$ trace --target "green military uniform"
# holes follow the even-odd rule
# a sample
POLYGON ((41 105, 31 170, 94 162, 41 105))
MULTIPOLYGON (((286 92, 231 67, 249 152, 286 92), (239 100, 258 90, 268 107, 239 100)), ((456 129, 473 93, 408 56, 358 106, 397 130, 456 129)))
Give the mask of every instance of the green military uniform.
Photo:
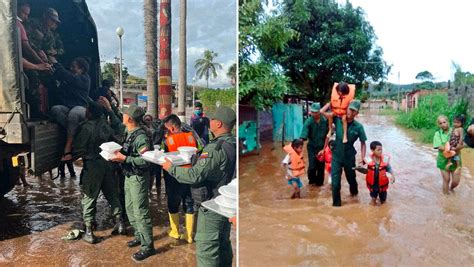
MULTIPOLYGON (((308 174, 309 184, 323 185, 324 181, 324 163, 316 159, 317 153, 323 149, 328 131, 328 121, 324 116, 320 116, 319 122, 315 121, 315 119, 311 116, 306 119, 304 123, 300 138, 308 140, 307 149, 309 166, 308 167, 308 174)), ((320 103, 313 103, 311 106, 311 112, 319 112, 320 108, 320 103)))
POLYGON ((58 33, 57 32, 47 28, 44 21, 46 18, 50 18, 54 20, 59 23, 59 20, 57 11, 51 8, 48 8, 43 15, 43 20, 31 19, 26 23, 25 28, 27 32, 29 40, 33 48, 38 51, 43 50, 47 56, 51 56, 55 57, 60 56, 65 53, 64 52, 63 44, 58 33))
MULTIPOLYGON (((174 166, 168 171, 178 182, 202 187, 192 189, 201 191, 206 188, 206 191, 201 199, 195 199, 195 201, 206 201, 218 195, 217 189, 221 186, 227 184, 232 178, 235 172, 236 150, 235 148, 236 144, 235 138, 230 132, 217 137, 204 147, 203 153, 192 168, 183 168, 174 166)), ((228 219, 201 206, 200 206, 198 215, 197 228, 195 239, 196 243, 196 253, 198 262, 198 266, 232 266, 232 259, 233 257, 230 236, 231 226, 228 219)), ((209 118, 219 120, 228 125, 235 125, 235 113, 232 109, 225 107, 221 107, 216 111, 216 115, 209 118)))
MULTIPOLYGON (((356 152, 354 144, 358 138, 361 142, 365 142, 367 139, 363 125, 355 120, 349 123, 348 122, 347 133, 348 142, 344 144, 342 141, 343 131, 342 124, 342 120, 336 117, 335 121, 336 128, 336 137, 332 153, 331 173, 332 185, 333 206, 341 206, 341 199, 340 195, 342 170, 345 174, 350 187, 350 191, 352 195, 358 194, 358 187, 356 179, 356 174, 354 169, 355 165, 355 158, 356 152)), ((360 102, 357 100, 353 100, 348 108, 359 111, 360 106, 360 102)))
MULTIPOLYGON (((149 165, 141 156, 145 151, 152 150, 149 139, 146 133, 142 128, 138 127, 130 131, 126 131, 125 143, 123 145, 122 154, 127 156, 125 161, 121 164, 125 178, 124 188, 125 194, 125 203, 127 215, 130 223, 135 230, 134 234, 136 239, 140 241, 141 247, 141 251, 147 251, 154 250, 153 240, 152 223, 150 214, 148 193, 150 180, 149 165)), ((124 109, 124 113, 128 115, 137 121, 137 118, 143 117, 144 113, 143 110, 135 105, 130 105, 129 108, 124 109)))
MULTIPOLYGON (((75 154, 82 157, 84 165, 81 174, 82 183, 81 188, 83 195, 82 203, 83 213, 83 218, 86 228, 92 226, 92 222, 95 221, 96 206, 98 195, 101 190, 111 206, 112 213, 117 223, 121 222, 122 211, 118 196, 118 188, 116 182, 113 178, 112 173, 112 165, 100 156, 100 150, 99 146, 103 143, 109 141, 113 135, 113 131, 103 114, 103 109, 95 103, 91 103, 88 108, 90 113, 96 113, 95 118, 83 122, 80 127, 75 136, 73 146, 75 154)), ((94 237, 90 236, 90 242, 95 243, 94 237)))

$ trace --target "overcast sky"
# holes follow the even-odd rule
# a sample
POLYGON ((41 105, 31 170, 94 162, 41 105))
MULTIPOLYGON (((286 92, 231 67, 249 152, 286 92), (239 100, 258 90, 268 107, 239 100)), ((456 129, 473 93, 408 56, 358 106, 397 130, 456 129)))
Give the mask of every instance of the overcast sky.
POLYGON ((435 1, 421 0, 349 0, 353 5, 362 7, 365 11, 369 22, 373 27, 378 38, 377 44, 383 48, 384 58, 389 64, 393 64, 392 72, 387 79, 391 82, 398 83, 398 72, 400 72, 400 83, 407 83, 416 82, 415 76, 420 72, 426 70, 432 73, 438 82, 453 79, 454 72, 451 61, 458 63, 464 71, 474 72, 474 35, 471 30, 474 25, 474 1, 466 0, 435 1))
MULTIPOLYGON (((212 50, 218 53, 217 62, 222 64, 223 68, 216 79, 209 79, 209 87, 230 87, 230 81, 226 74, 229 67, 236 62, 236 1, 218 0, 187 0, 187 80, 190 85, 195 72, 194 65, 196 59, 200 58, 205 50, 212 50)), ((131 74, 146 78, 146 62, 144 45, 143 0, 131 0, 127 1, 88 1, 89 9, 97 26, 101 61, 112 62, 119 52, 119 42, 115 32, 117 26, 123 26, 125 33, 123 37, 123 53, 124 63, 131 74)), ((172 5, 172 48, 173 82, 178 80, 179 13, 179 1, 173 0, 172 5)), ((197 85, 205 86, 206 82, 204 78, 196 82, 197 85)))

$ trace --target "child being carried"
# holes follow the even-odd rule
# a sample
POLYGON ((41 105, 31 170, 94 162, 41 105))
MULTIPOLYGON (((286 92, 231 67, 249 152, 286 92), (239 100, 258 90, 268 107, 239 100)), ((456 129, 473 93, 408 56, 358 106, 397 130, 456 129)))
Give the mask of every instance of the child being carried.
POLYGON ((347 121, 346 117, 347 109, 350 103, 354 98, 356 89, 355 85, 342 82, 340 83, 334 83, 331 95, 331 101, 327 104, 321 109, 321 113, 328 119, 328 127, 329 127, 327 136, 331 138, 332 132, 332 126, 334 117, 338 117, 342 119, 343 131, 343 143, 347 143, 347 121), (330 108, 330 111, 327 110, 330 108))
POLYGON ((445 150, 443 153, 444 156, 449 159, 448 163, 444 169, 449 170, 452 165, 456 165, 456 171, 460 166, 460 157, 458 152, 456 150, 464 143, 462 143, 464 132, 463 126, 465 121, 465 118, 463 114, 455 116, 453 121, 454 129, 452 130, 449 142, 446 143, 445 150))

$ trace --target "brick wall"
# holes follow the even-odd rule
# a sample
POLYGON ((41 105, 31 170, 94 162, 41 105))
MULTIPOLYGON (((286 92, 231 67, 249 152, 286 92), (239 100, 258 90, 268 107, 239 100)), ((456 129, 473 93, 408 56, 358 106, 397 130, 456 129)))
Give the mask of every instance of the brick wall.
POLYGON ((468 86, 456 87, 451 87, 448 91, 448 100, 451 105, 462 99, 464 99, 469 103, 469 107, 468 107, 470 115, 474 117, 474 85, 466 85, 468 86))

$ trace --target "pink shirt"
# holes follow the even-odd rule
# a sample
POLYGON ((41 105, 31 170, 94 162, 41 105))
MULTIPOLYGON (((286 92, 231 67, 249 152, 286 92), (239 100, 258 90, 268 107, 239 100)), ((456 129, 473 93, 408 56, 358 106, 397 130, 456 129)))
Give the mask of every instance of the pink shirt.
POLYGON ((20 35, 22 43, 24 41, 28 41, 27 33, 26 32, 24 27, 22 23, 18 18, 16 22, 18 28, 19 28, 20 35))

